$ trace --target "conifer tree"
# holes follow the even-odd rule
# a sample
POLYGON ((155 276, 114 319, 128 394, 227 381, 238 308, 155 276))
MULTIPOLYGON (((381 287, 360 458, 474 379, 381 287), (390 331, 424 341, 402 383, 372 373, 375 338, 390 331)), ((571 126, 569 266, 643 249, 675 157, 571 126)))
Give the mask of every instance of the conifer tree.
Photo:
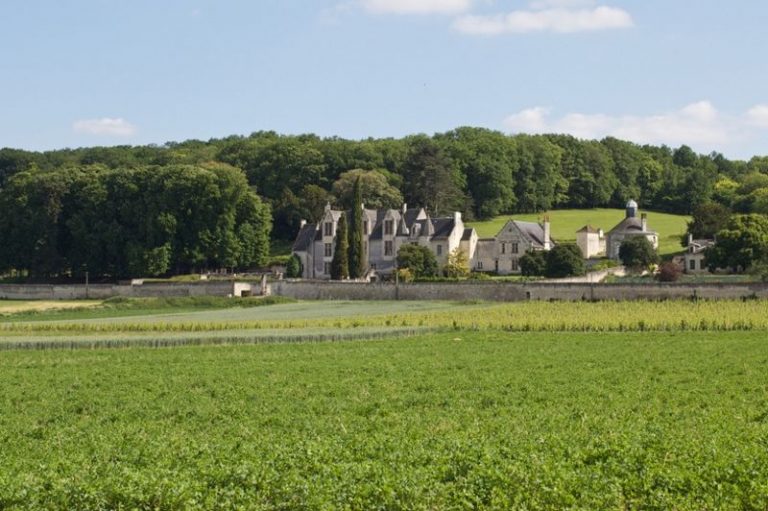
POLYGON ((363 230, 363 223, 362 194, 359 176, 355 182, 353 192, 353 203, 350 216, 349 243, 349 256, 348 260, 350 277, 354 279, 361 278, 364 274, 366 270, 365 252, 363 230))
POLYGON ((349 250, 349 245, 348 232, 346 220, 346 215, 342 214, 338 222, 336 234, 335 246, 333 258, 331 264, 331 278, 334 280, 343 280, 349 278, 349 266, 348 262, 349 250))

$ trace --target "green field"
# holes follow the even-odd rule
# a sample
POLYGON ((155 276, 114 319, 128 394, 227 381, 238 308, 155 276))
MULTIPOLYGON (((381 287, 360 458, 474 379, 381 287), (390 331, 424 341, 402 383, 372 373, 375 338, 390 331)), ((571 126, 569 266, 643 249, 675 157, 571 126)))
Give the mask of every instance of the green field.
POLYGON ((403 340, 282 345, 79 351, 20 351, 0 353, 0 509, 498 509, 765 509, 768 505, 768 354, 763 333, 572 334, 477 332, 450 332, 403 340))
POLYGON ((768 301, 572 302, 294 302, 204 299, 119 300, 72 310, 7 313, 0 329, 0 510, 218 509, 311 510, 490 509, 755 509, 768 509, 768 301))
MULTIPOLYGON (((540 222, 544 215, 549 215, 551 223, 551 235, 556 241, 565 242, 575 242, 576 236, 576 231, 589 224, 596 228, 602 228, 606 233, 621 221, 625 216, 625 211, 618 209, 597 209, 575 210, 555 210, 539 214, 526 214, 498 217, 492 220, 483 222, 470 222, 468 225, 476 229, 480 237, 491 237, 497 234, 509 219, 540 222)), ((685 233, 690 217, 679 215, 655 212, 647 212, 649 227, 659 233, 660 242, 659 253, 663 255, 679 252, 683 250, 680 244, 680 237, 685 233)))

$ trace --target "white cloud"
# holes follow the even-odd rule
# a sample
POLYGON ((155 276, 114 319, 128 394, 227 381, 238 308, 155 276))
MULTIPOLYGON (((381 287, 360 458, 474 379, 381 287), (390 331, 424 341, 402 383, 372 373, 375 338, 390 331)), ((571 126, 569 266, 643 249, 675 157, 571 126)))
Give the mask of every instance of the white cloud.
POLYGON ((456 14, 467 11, 471 6, 474 0, 361 0, 362 6, 367 10, 374 13, 391 14, 456 14))
POLYGON ((480 15, 468 15, 457 18, 454 23, 454 28, 460 32, 473 35, 497 35, 508 33, 552 32, 569 33, 633 27, 633 21, 631 15, 622 9, 613 7, 601 6, 590 8, 572 8, 576 3, 583 4, 583 2, 565 2, 561 1, 553 2, 559 5, 569 5, 564 7, 549 7, 542 9, 533 8, 552 5, 552 1, 533 3, 530 10, 519 10, 504 14, 486 16, 480 15))
POLYGON ((766 122, 761 127, 768 128, 768 106, 762 105, 753 108, 743 115, 731 116, 722 114, 708 101, 700 101, 671 112, 646 116, 613 116, 602 114, 569 113, 559 118, 551 117, 549 109, 540 107, 525 109, 504 119, 504 125, 510 132, 539 133, 563 133, 586 139, 600 139, 608 135, 638 143, 676 145, 687 144, 693 146, 705 147, 726 146, 751 135, 757 120, 766 122))
POLYGON ((750 109, 747 113, 747 117, 752 125, 764 128, 768 128, 768 104, 760 104, 762 105, 757 105, 750 109))
POLYGON ((135 134, 137 130, 135 126, 122 118, 102 118, 98 119, 94 119, 78 120, 73 123, 73 130, 78 133, 105 136, 129 137, 135 134))

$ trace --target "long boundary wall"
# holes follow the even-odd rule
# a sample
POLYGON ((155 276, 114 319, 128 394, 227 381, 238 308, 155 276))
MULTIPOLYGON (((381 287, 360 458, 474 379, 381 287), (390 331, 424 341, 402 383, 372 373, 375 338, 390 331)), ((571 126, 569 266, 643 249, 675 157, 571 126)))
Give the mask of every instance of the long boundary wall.
POLYGON ((80 285, 0 285, 0 299, 39 300, 105 299, 118 296, 127 297, 175 297, 198 296, 244 296, 261 293, 261 286, 237 282, 202 282, 198 283, 147 283, 139 285, 112 285, 108 284, 80 285))
POLYGON ((768 284, 761 283, 705 284, 601 284, 579 283, 520 283, 498 282, 420 283, 395 285, 391 283, 367 284, 341 282, 295 281, 286 280, 271 283, 271 294, 307 300, 459 300, 516 301, 539 300, 562 300, 569 301, 592 300, 596 301, 619 300, 708 299, 729 299, 768 298, 768 284))

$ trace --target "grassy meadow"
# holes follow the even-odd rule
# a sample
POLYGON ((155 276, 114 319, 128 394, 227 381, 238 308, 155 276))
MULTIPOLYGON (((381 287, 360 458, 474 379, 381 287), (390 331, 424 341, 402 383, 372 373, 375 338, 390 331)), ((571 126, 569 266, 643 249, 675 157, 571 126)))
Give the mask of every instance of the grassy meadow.
MULTIPOLYGON (((589 224, 596 228, 602 228, 606 233, 621 221, 625 216, 625 211, 621 209, 574 209, 570 210, 555 210, 538 214, 525 214, 510 216, 501 216, 488 221, 480 222, 472 222, 468 224, 476 229, 480 237, 491 237, 497 234, 509 219, 537 222, 541 221, 544 215, 549 215, 551 223, 551 235, 556 241, 565 242, 575 242, 576 236, 576 231, 589 224)), ((685 233, 690 217, 664 213, 642 211, 648 214, 649 227, 659 233, 659 253, 663 255, 676 253, 683 250, 680 244, 680 237, 685 233)))

